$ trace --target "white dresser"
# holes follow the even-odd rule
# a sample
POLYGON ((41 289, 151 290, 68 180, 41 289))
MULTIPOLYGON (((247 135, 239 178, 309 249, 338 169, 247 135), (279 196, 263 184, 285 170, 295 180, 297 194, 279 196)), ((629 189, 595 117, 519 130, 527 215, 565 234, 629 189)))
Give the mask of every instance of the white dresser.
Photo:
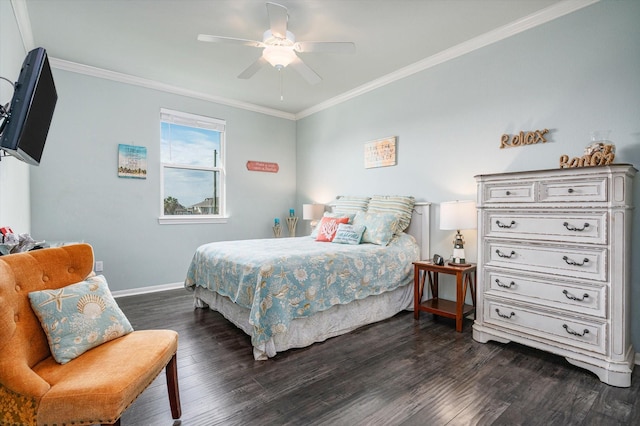
POLYGON ((636 170, 629 164, 495 174, 477 176, 478 250, 477 314, 473 327, 473 339, 483 343, 493 340, 505 343, 512 341, 561 355, 571 363, 594 372, 603 382, 620 387, 629 387, 635 354, 630 339, 630 244, 632 213, 632 184, 636 170))

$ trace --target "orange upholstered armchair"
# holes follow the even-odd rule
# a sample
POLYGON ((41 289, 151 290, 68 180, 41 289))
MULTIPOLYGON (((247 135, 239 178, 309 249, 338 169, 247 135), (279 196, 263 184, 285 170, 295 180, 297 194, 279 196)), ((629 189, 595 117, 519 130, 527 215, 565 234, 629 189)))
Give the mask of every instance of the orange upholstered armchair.
POLYGON ((165 368, 172 416, 176 420, 181 414, 177 376, 176 356, 178 336, 173 330, 150 330, 134 331, 101 344, 62 364, 56 361, 50 349, 48 338, 38 317, 32 308, 29 292, 63 293, 56 290, 82 281, 93 275, 93 249, 85 243, 55 248, 50 248, 0 257, 0 424, 21 425, 60 425, 120 424, 120 417, 127 408, 165 368))

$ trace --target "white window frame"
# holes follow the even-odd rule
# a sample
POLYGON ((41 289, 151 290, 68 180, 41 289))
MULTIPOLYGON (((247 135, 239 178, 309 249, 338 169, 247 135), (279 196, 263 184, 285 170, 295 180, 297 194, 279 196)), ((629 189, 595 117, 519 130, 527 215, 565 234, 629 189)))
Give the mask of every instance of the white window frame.
POLYGON ((226 120, 219 119, 161 108, 160 113, 160 123, 165 122, 186 126, 214 130, 220 132, 220 155, 219 153, 220 164, 214 167, 196 166, 192 166, 181 164, 160 162, 160 216, 158 219, 159 224, 191 224, 214 223, 226 223, 228 219, 226 212, 226 174, 225 169, 226 159, 225 155, 226 151, 226 120), (219 197, 219 214, 215 215, 164 215, 164 201, 165 197, 164 184, 164 172, 166 168, 192 169, 197 170, 218 172, 220 192, 219 197))

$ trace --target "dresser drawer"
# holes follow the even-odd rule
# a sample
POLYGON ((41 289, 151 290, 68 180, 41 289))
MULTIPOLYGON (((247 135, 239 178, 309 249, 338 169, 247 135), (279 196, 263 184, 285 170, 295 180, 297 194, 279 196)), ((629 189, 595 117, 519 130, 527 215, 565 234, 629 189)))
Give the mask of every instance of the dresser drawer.
POLYGON ((526 333, 563 344, 589 350, 602 354, 606 353, 606 323, 602 322, 583 319, 568 318, 545 311, 537 311, 529 307, 506 303, 489 299, 485 301, 483 314, 485 322, 509 329, 526 333))
POLYGON ((606 308, 607 286, 603 285, 592 286, 583 284, 539 279, 500 271, 484 270, 485 291, 487 295, 512 299, 554 308, 596 316, 602 318, 606 318, 606 308))
POLYGON ((608 181, 606 177, 597 177, 590 179, 571 180, 555 181, 540 181, 539 188, 540 193, 539 198, 539 202, 572 202, 595 201, 605 202, 608 200, 607 195, 607 183, 608 181))
POLYGON ((485 266, 510 268, 525 271, 532 271, 550 274, 560 275, 572 278, 583 278, 601 281, 607 281, 607 248, 573 248, 558 246, 531 244, 508 243, 503 241, 485 240, 484 249, 487 257, 485 266))
POLYGON ((521 183, 512 183, 486 184, 482 193, 482 201, 485 203, 514 203, 533 202, 535 197, 535 182, 521 183))
POLYGON ((556 213, 528 213, 485 211, 483 221, 489 225, 484 234, 489 237, 501 237, 517 239, 559 241, 600 244, 607 244, 607 225, 608 216, 606 212, 585 214, 576 212, 556 213))

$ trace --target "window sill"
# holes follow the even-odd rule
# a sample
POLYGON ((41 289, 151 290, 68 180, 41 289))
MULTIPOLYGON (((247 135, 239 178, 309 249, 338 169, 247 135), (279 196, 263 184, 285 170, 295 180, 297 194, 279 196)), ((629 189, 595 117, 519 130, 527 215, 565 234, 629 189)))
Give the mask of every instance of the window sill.
POLYGON ((196 215, 194 216, 162 216, 158 218, 158 223, 162 225, 203 224, 227 223, 229 217, 216 216, 196 215))

